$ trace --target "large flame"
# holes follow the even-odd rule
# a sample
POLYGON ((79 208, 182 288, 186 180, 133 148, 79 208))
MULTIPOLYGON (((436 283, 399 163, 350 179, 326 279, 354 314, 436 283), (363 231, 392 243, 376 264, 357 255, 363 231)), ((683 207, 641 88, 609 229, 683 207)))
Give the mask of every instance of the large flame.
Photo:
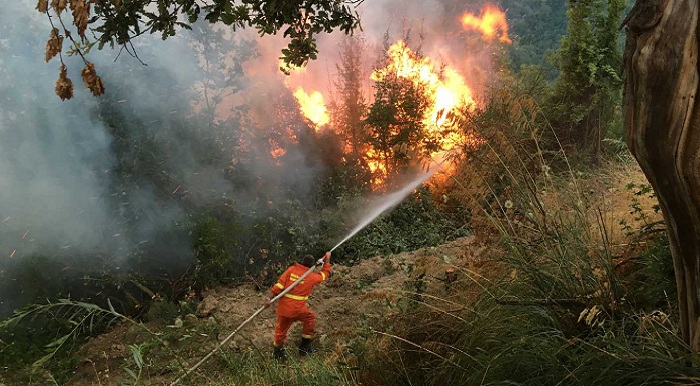
POLYGON ((484 39, 490 42, 500 33, 499 40, 504 43, 511 44, 512 42, 508 35, 508 26, 505 14, 497 6, 491 5, 487 5, 482 9, 480 17, 468 12, 462 15, 461 20, 464 29, 481 32, 484 39))
POLYGON ((317 130, 328 123, 330 121, 328 111, 325 104, 323 95, 318 91, 313 91, 309 94, 300 87, 295 90, 294 95, 300 105, 301 111, 304 116, 312 122, 313 122, 317 130))
MULTIPOLYGON (((429 58, 421 58, 413 52, 403 41, 399 40, 388 49, 388 55, 391 60, 385 68, 375 70, 370 77, 376 81, 380 81, 390 74, 407 79, 424 86, 428 97, 432 102, 424 119, 425 128, 436 134, 441 134, 447 126, 453 125, 450 119, 456 112, 455 108, 462 105, 472 108, 476 106, 471 89, 467 85, 464 79, 455 69, 445 66, 439 72, 429 58)), ((440 143, 442 150, 449 150, 462 140, 458 135, 440 135, 440 143)))

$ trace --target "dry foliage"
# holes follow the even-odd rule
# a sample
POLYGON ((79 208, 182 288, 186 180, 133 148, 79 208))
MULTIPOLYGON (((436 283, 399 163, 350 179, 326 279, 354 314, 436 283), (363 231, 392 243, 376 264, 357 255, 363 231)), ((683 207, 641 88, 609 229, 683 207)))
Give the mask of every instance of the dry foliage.
POLYGON ((82 79, 86 87, 91 91, 94 96, 98 96, 104 94, 104 85, 102 80, 96 73, 94 66, 91 62, 88 62, 81 72, 82 79))
POLYGON ((58 79, 56 83, 55 90, 56 94, 63 100, 70 99, 73 97, 73 84, 71 80, 67 76, 67 69, 65 65, 62 65, 60 69, 60 74, 58 79))
POLYGON ((453 177, 455 187, 450 194, 464 207, 472 208, 471 221, 474 228, 484 230, 492 225, 491 217, 505 211, 507 202, 514 199, 512 183, 514 176, 528 176, 532 173, 537 173, 543 162, 537 143, 540 136, 537 118, 541 110, 531 96, 505 89, 492 89, 488 109, 471 114, 465 126, 476 132, 481 140, 481 146, 476 150, 470 149, 464 153, 470 155, 461 160, 453 177))
POLYGON ((49 12, 48 11, 48 0, 40 0, 37 2, 37 6, 35 8, 38 12, 45 13, 49 12))
POLYGON ((59 31, 57 28, 53 28, 50 35, 45 51, 45 61, 48 62, 59 53, 61 52, 62 48, 63 36, 59 36, 59 31))
POLYGON ((85 37, 85 33, 88 24, 90 11, 90 4, 83 0, 70 0, 70 7, 72 11, 74 25, 78 28, 78 34, 83 38, 85 37))
POLYGON ((67 7, 68 0, 51 0, 51 6, 59 16, 67 7))

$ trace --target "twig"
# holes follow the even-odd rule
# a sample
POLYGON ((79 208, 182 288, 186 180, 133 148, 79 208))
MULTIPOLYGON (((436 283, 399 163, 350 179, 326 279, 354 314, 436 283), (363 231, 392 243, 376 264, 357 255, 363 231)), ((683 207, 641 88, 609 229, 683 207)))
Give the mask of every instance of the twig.
POLYGON ((147 64, 141 60, 137 53, 132 41, 133 40, 129 40, 128 43, 131 46, 131 50, 134 52, 129 51, 128 47, 126 47, 127 42, 124 45, 126 48, 127 53, 134 58, 135 58, 144 66, 148 66, 148 64, 147 64))
POLYGON ((73 44, 73 46, 86 65, 89 63, 83 54, 77 43, 73 38, 70 31, 68 30, 63 21, 60 15, 61 14, 56 15, 64 30, 64 35, 70 39, 73 44))
MULTIPOLYGON (((51 25, 52 29, 56 29, 53 23, 52 18, 50 14, 51 13, 47 11, 46 14, 51 25)), ((59 59, 62 65, 65 66, 62 56, 62 49, 58 51, 59 59)))

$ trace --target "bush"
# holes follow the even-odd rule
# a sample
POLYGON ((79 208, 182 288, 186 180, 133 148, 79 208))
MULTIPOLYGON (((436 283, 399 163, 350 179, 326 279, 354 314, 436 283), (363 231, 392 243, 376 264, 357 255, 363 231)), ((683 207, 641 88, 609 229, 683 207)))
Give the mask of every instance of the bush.
MULTIPOLYGON (((436 245, 455 238, 468 235, 469 231, 461 221, 452 218, 443 212, 434 200, 434 196, 430 188, 424 186, 406 199, 395 208, 383 214, 352 238, 337 248, 337 255, 342 257, 340 261, 355 261, 368 257, 393 254, 436 245)), ((334 233, 338 235, 337 240, 341 240, 344 236, 339 230, 351 228, 353 223, 343 226, 345 213, 353 213, 353 209, 341 210, 339 215, 334 219, 337 229, 334 233)), ((343 203, 341 208, 349 204, 343 203)))

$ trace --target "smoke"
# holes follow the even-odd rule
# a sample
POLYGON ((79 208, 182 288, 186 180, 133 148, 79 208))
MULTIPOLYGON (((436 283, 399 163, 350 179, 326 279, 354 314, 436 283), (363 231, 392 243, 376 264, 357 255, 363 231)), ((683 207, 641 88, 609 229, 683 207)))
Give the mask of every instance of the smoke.
POLYGON ((250 82, 254 89, 248 96, 240 97, 245 86, 241 60, 253 56, 252 42, 227 36, 212 43, 221 57, 206 57, 204 41, 217 34, 211 30, 197 36, 187 32, 163 42, 156 36, 139 38, 134 44, 139 60, 124 50, 94 50, 88 55, 108 88, 105 95, 95 98, 83 87, 80 72, 84 64, 79 57, 62 55, 75 89, 75 98, 64 103, 53 93, 60 65, 58 56, 47 64, 42 59, 51 24, 27 2, 8 2, 0 18, 0 277, 4 282, 0 289, 0 315, 18 304, 10 269, 37 257, 58 263, 59 271, 39 273, 69 277, 71 272, 97 270, 104 263, 122 269, 134 259, 149 259, 145 267, 152 272, 174 272, 193 260, 192 242, 187 225, 188 215, 222 203, 230 204, 246 217, 255 216, 262 198, 282 202, 290 191, 302 196, 308 193, 320 167, 300 150, 289 146, 282 161, 295 165, 294 174, 267 162, 250 162, 270 158, 269 128, 279 120, 277 107, 270 102, 288 95, 288 107, 297 108, 278 77, 266 83, 260 78, 250 82), (228 178, 233 169, 246 181, 237 185, 228 178), (228 93, 244 100, 219 104, 228 93), (236 155, 249 161, 231 165, 236 155), (209 102, 216 112, 205 112, 209 102), (204 60, 216 64, 205 69, 204 60), (82 266, 70 266, 78 260, 82 266))
MULTIPOLYGON (((109 224, 110 213, 107 209, 109 170, 115 162, 110 150, 111 140, 104 127, 89 111, 96 103, 79 95, 74 101, 63 103, 52 95, 58 67, 55 62, 47 66, 41 59, 48 31, 45 21, 27 2, 11 2, 0 18, 0 33, 4 38, 0 43, 0 146, 0 247, 1 259, 19 259, 26 255, 53 250, 52 254, 61 254, 71 248, 70 254, 102 249, 103 224, 109 224)), ((72 78, 79 80, 78 74, 72 73, 72 78)))
MULTIPOLYGON (((151 256, 153 268, 167 271, 191 262, 193 255, 187 215, 212 205, 227 204, 245 218, 264 217, 272 205, 288 205, 289 198, 312 199, 312 188, 325 167, 314 150, 313 131, 300 115, 291 93, 296 87, 321 90, 326 96, 331 94, 343 34, 319 35, 319 58, 289 77, 279 71, 280 50, 287 42, 281 37, 255 38, 255 31, 245 30, 233 35, 217 28, 183 33, 164 42, 157 36, 142 36, 135 42, 138 59, 126 50, 92 50, 88 55, 108 88, 104 96, 95 98, 84 88, 79 74, 84 64, 79 56, 63 56, 75 88, 75 99, 63 102, 53 93, 60 65, 58 56, 47 64, 42 60, 50 29, 48 17, 35 11, 31 3, 17 1, 6 4, 0 17, 0 277, 6 267, 33 256, 42 256, 70 267, 67 258, 79 257, 111 261, 118 267, 136 256, 151 256)), ((487 51, 469 50, 455 16, 464 11, 456 1, 421 1, 381 0, 363 3, 359 9, 368 49, 365 56, 366 70, 382 56, 383 35, 388 34, 392 42, 405 36, 408 30, 426 55, 476 77, 487 51)), ((0 302, 7 296, 0 288, 0 302)))
MULTIPOLYGON (((163 200, 164 191, 175 191, 178 185, 200 187, 186 198, 191 205, 203 205, 234 189, 221 175, 220 165, 205 165, 195 157, 191 141, 194 135, 213 136, 209 132, 177 133, 178 122, 188 119, 181 113, 189 110, 189 106, 172 104, 188 99, 186 94, 205 76, 199 66, 201 59, 182 36, 162 42, 158 39, 140 38, 137 48, 141 57, 149 66, 145 67, 123 51, 115 64, 116 50, 92 51, 89 56, 107 83, 109 99, 120 102, 110 109, 121 119, 129 119, 142 125, 149 136, 176 135, 168 144, 173 155, 163 171, 180 184, 159 186, 142 181, 117 186, 114 175, 117 161, 113 130, 106 126, 103 108, 82 87, 78 71, 83 65, 78 57, 65 58, 76 90, 76 99, 61 103, 52 93, 58 70, 57 58, 47 64, 41 60, 49 26, 47 17, 36 12, 29 3, 12 2, 1 17, 0 64, 0 98, 3 102, 0 112, 0 256, 18 258, 24 255, 47 252, 51 255, 93 253, 98 250, 128 254, 131 248, 153 238, 152 233, 183 217, 182 195, 163 200), (132 213, 142 213, 131 235, 121 232, 125 207, 132 213)), ((366 59, 368 67, 381 56, 383 35, 388 34, 394 41, 409 32, 425 54, 470 76, 470 87, 483 86, 484 52, 467 46, 467 38, 459 29, 458 14, 464 11, 453 1, 422 1, 380 0, 362 3, 358 11, 362 16, 363 36, 369 48, 366 59)), ((249 79, 248 92, 235 94, 223 105, 234 106, 244 100, 257 127, 269 125, 278 108, 269 101, 284 97, 288 90, 302 85, 330 94, 342 34, 319 35, 320 58, 295 75, 283 77, 278 70, 280 49, 285 43, 281 37, 257 39, 258 57, 241 65, 249 79)), ((306 156, 293 149, 284 157, 308 167, 307 182, 318 171, 306 156)), ((279 178, 283 186, 296 180, 286 176, 275 176, 274 166, 261 164, 261 170, 251 170, 252 175, 279 178)), ((245 200, 254 200, 256 191, 238 187, 245 200)), ((270 150, 254 143, 252 151, 266 154, 270 150)), ((219 108, 219 116, 232 114, 219 108)), ((177 240, 186 247, 188 240, 177 240)))

